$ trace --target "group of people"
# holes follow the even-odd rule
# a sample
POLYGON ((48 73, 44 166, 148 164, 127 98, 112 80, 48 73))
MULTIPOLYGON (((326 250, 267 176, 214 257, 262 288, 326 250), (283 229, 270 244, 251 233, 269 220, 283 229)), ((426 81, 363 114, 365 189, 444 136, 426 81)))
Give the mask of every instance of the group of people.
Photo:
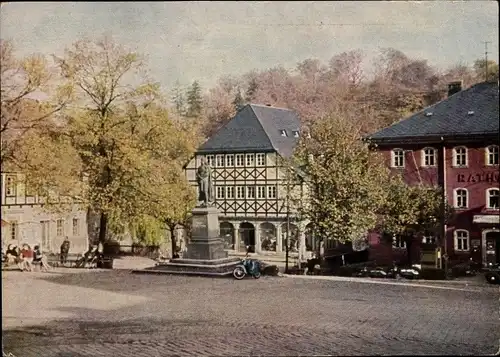
MULTIPOLYGON (((49 264, 46 256, 42 252, 39 245, 35 245, 33 249, 25 242, 20 248, 15 244, 9 244, 6 251, 2 256, 2 263, 8 266, 14 264, 18 266, 21 271, 33 271, 35 265, 39 265, 42 271, 48 271, 53 269, 51 265, 49 264)), ((99 246, 95 245, 89 247, 89 250, 82 255, 75 263, 75 267, 79 267, 92 266, 96 264, 98 259, 102 253, 102 245, 99 246)), ((60 247, 60 261, 62 267, 67 265, 70 248, 70 241, 66 236, 60 247)))
POLYGON ((42 271, 48 271, 53 268, 48 264, 46 257, 43 255, 39 245, 35 245, 32 250, 29 244, 24 243, 20 248, 14 244, 10 244, 8 247, 4 257, 5 263, 8 265, 13 264, 17 264, 17 265, 21 271, 33 271, 34 266, 35 264, 39 265, 42 271))

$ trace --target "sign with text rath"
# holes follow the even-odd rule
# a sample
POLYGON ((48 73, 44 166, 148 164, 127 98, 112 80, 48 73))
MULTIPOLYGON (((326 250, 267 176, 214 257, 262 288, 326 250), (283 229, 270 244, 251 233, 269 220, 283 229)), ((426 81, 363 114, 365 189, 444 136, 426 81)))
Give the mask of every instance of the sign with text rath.
POLYGON ((457 182, 460 183, 477 183, 481 182, 496 183, 500 183, 500 174, 497 172, 491 172, 487 173, 481 173, 461 174, 457 174, 457 182))

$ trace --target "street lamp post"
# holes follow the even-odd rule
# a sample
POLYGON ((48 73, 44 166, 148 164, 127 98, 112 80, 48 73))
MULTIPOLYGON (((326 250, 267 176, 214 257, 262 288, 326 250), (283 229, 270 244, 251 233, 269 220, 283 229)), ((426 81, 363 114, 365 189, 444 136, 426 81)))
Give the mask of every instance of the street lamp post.
POLYGON ((286 187, 287 194, 286 199, 286 220, 287 218, 286 227, 286 234, 285 255, 285 273, 287 273, 288 275, 289 269, 288 261, 289 259, 289 248, 290 228, 290 219, 289 198, 289 180, 287 180, 286 187))

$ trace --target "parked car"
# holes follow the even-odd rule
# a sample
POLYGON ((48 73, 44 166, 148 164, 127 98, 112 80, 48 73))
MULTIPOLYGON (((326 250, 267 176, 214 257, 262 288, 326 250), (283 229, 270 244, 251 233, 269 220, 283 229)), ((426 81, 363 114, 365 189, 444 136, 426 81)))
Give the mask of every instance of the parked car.
POLYGON ((495 264, 497 265, 492 265, 488 267, 484 275, 485 275, 486 281, 491 284, 500 284, 500 264, 495 264))

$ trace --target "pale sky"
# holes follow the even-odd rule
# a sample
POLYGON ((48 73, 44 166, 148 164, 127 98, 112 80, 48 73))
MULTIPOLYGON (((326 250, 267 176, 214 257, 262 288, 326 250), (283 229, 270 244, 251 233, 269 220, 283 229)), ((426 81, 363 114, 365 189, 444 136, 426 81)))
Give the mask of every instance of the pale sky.
POLYGON ((184 85, 196 79, 205 87, 213 85, 220 76, 228 74, 238 75, 253 69, 264 69, 280 65, 291 68, 306 58, 317 58, 325 62, 337 53, 361 48, 370 60, 379 48, 393 47, 411 56, 428 59, 429 63, 442 68, 459 62, 470 64, 476 59, 484 56, 484 41, 489 41, 489 57, 498 62, 498 22, 499 10, 497 1, 485 1, 365 2, 361 1, 345 2, 324 1, 320 2, 194 2, 39 2, 35 3, 23 2, 1 4, 0 38, 13 40, 20 55, 36 52, 47 54, 61 54, 65 47, 82 38, 97 38, 108 32, 118 42, 147 55, 150 74, 168 91, 177 79, 184 85))

